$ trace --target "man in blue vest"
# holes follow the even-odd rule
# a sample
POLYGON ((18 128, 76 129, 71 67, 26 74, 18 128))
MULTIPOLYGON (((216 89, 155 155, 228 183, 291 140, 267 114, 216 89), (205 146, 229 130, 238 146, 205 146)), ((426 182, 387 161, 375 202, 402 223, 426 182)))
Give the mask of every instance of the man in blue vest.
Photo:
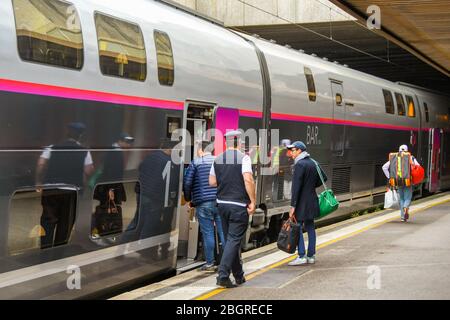
POLYGON ((217 278, 217 285, 228 288, 232 288, 245 282, 244 273, 240 256, 240 246, 247 229, 250 215, 254 214, 256 203, 256 198, 255 185, 252 170, 252 163, 250 157, 241 152, 238 148, 241 146, 240 131, 232 131, 225 134, 227 150, 217 157, 210 171, 209 182, 211 186, 217 186, 217 200, 220 217, 221 216, 225 240, 225 245, 219 269, 219 274, 217 278), (232 283, 229 277, 231 272, 234 276, 236 284, 232 283))
POLYGON ((222 228, 222 223, 218 211, 216 202, 217 188, 209 186, 209 174, 215 158, 207 149, 209 142, 206 141, 198 143, 198 157, 192 161, 185 173, 183 184, 183 190, 185 199, 189 202, 189 207, 196 207, 196 215, 200 225, 200 229, 203 237, 203 244, 206 264, 201 267, 200 271, 208 272, 217 270, 214 259, 215 239, 215 233, 214 226, 216 224, 219 241, 224 245, 224 238, 222 228))

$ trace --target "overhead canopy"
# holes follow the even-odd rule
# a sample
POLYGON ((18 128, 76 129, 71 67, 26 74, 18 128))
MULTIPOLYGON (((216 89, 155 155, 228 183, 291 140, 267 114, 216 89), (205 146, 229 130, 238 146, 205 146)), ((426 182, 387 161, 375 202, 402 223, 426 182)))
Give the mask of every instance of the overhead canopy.
POLYGON ((368 7, 372 5, 379 5, 381 16, 381 34, 421 59, 432 65, 446 75, 450 77, 450 4, 448 0, 411 0, 407 1, 403 0, 332 0, 330 1, 342 9, 363 21, 366 21, 368 15, 366 12, 368 7))
POLYGON ((236 29, 252 34, 256 34, 265 39, 272 39, 282 45, 289 45, 295 49, 302 49, 309 54, 315 53, 319 57, 326 57, 330 62, 337 61, 342 64, 346 64, 351 68, 358 70, 389 80, 406 82, 444 92, 450 93, 450 78, 403 48, 389 41, 379 34, 373 32, 353 21, 341 21, 337 22, 310 23, 299 26, 294 24, 238 27, 236 29), (330 36, 336 41, 331 42, 330 36))

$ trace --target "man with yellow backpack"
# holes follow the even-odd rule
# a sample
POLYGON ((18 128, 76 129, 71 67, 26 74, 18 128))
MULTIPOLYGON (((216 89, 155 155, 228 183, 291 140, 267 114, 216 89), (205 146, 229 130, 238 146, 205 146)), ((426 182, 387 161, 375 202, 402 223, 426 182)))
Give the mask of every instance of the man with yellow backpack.
POLYGON ((413 185, 417 183, 412 174, 413 168, 417 166, 421 167, 415 158, 408 152, 408 148, 405 144, 399 147, 399 153, 389 153, 389 161, 384 164, 382 169, 384 173, 389 180, 390 187, 397 189, 401 213, 401 221, 406 222, 409 218, 409 207, 411 203, 413 192, 413 185))

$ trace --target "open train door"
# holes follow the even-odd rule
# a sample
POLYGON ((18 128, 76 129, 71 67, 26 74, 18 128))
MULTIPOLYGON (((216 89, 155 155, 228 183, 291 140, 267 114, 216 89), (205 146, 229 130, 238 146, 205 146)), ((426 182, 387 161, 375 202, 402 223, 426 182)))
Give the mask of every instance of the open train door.
POLYGON ((439 181, 440 177, 440 163, 441 153, 442 137, 443 133, 442 129, 434 128, 430 130, 429 140, 430 142, 430 152, 429 171, 428 169, 429 175, 429 181, 428 188, 429 192, 435 192, 440 189, 440 185, 439 181))
MULTIPOLYGON (((185 152, 184 165, 184 173, 192 160, 198 157, 199 142, 204 141, 211 141, 211 130, 214 126, 214 110, 216 110, 216 104, 211 102, 187 100, 185 103, 184 124, 185 130, 183 140, 185 143, 184 148, 185 152)), ((177 256, 178 254, 177 267, 177 271, 182 272, 194 268, 204 262, 198 261, 202 252, 198 250, 200 237, 199 230, 199 224, 195 215, 195 209, 188 206, 183 197, 181 202, 178 227, 179 234, 177 256)))

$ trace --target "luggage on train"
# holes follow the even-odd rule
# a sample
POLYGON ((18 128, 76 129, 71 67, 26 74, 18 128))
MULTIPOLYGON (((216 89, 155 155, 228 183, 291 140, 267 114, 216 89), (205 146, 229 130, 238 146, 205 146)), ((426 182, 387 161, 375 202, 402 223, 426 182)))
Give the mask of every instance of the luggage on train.
POLYGON ((390 153, 389 156, 390 165, 389 170, 390 176, 389 183, 391 187, 408 187, 412 186, 411 173, 412 155, 408 152, 399 152, 397 153, 390 153))
POLYGON ((385 194, 384 208, 386 209, 391 208, 393 209, 399 207, 399 200, 398 195, 395 189, 394 189, 389 188, 385 194))
POLYGON ((299 239, 301 230, 301 226, 296 220, 295 216, 285 221, 282 227, 278 236, 277 245, 279 249, 290 254, 295 253, 296 249, 299 239))

